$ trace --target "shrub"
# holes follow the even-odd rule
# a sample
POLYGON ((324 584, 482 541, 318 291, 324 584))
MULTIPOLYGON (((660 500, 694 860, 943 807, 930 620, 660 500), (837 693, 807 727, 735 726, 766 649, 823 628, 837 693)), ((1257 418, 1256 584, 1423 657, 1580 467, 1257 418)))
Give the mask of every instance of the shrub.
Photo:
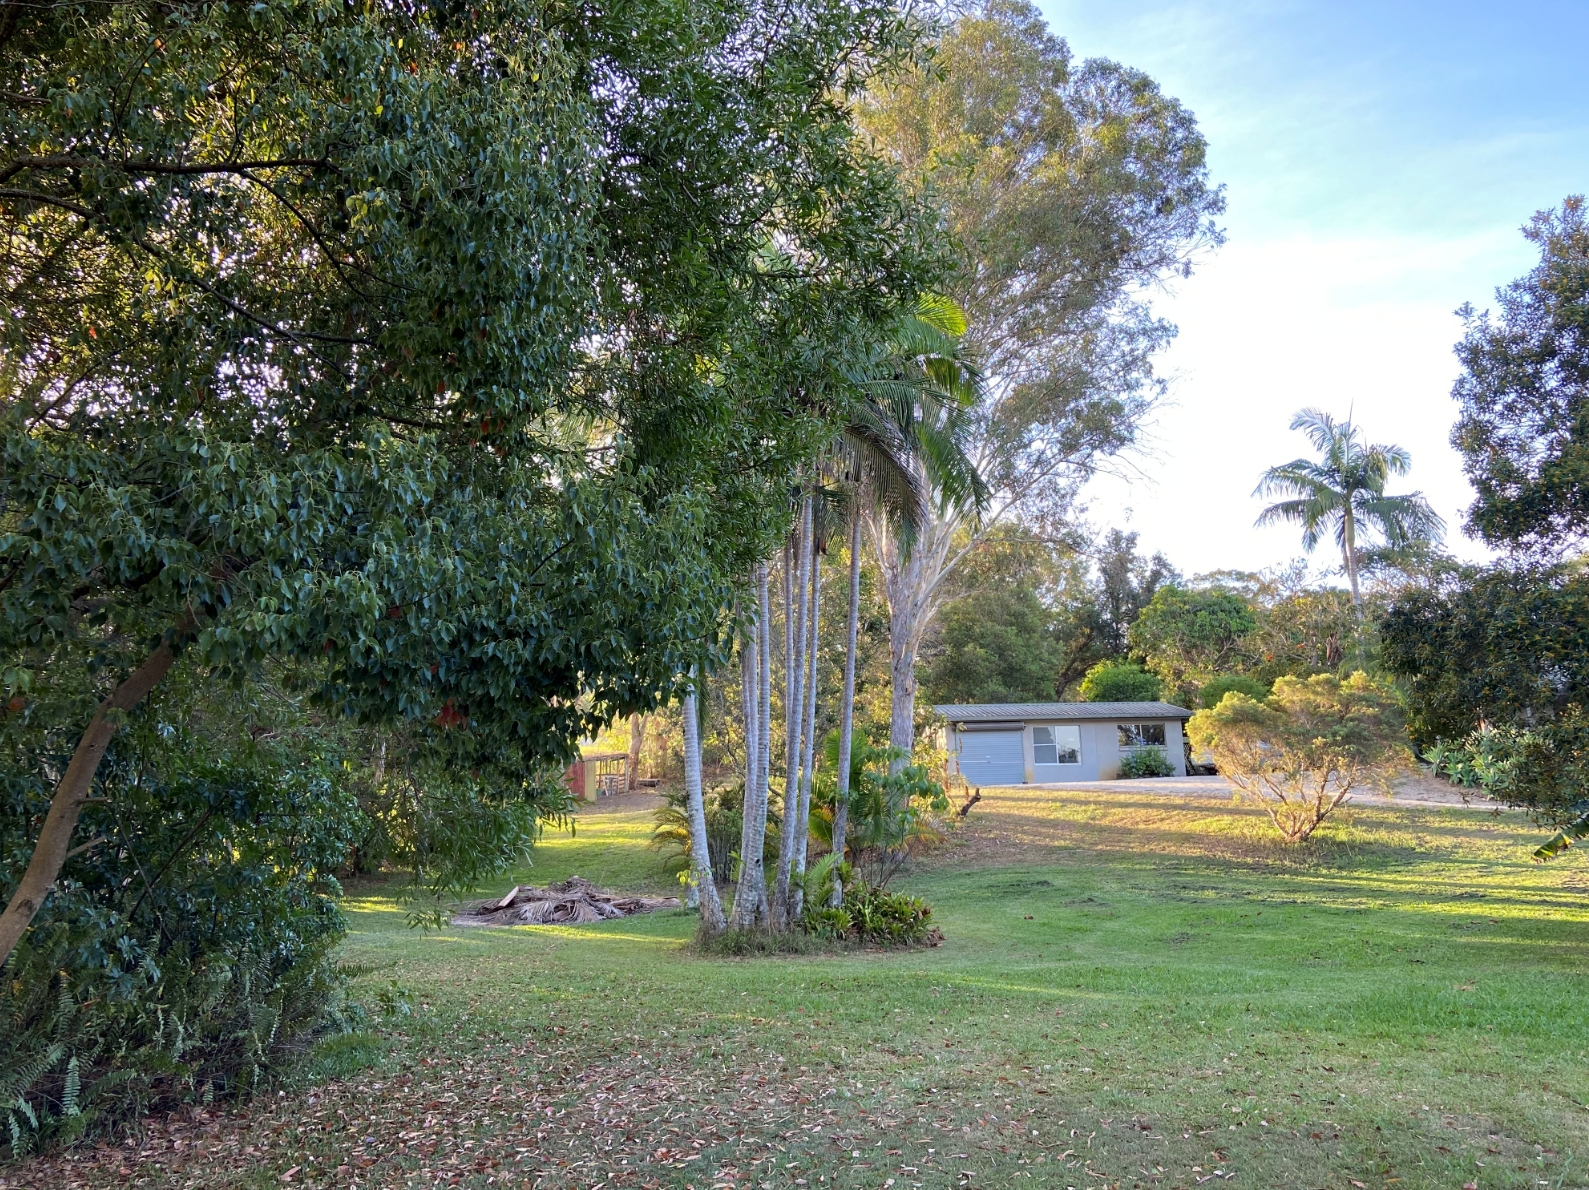
POLYGON ((921 899, 859 882, 846 889, 843 910, 850 918, 850 935, 861 941, 884 945, 899 945, 919 943, 928 940, 932 909, 921 899))
MULTIPOLYGON (((189 1102, 234 1099, 268 1084, 305 1053, 317 1034, 356 1026, 360 1015, 343 1001, 344 979, 332 956, 345 931, 330 875, 360 827, 357 807, 330 767, 259 748, 214 757, 198 742, 175 733, 152 747, 149 735, 107 758, 99 801, 84 816, 96 843, 73 860, 50 899, 5 964, 0 988, 0 1133, 16 1158, 46 1142, 108 1131, 143 1114, 189 1102)), ((0 888, 14 879, 48 792, 8 765, 0 817, 0 888)))
POLYGON ((1211 679, 1202 686, 1200 692, 1201 707, 1210 708, 1218 705, 1226 693, 1234 691, 1260 702, 1269 695, 1270 688, 1261 681, 1243 675, 1233 674, 1222 674, 1211 679))
POLYGON ((1156 701, 1161 697, 1161 681, 1156 675, 1148 673, 1135 663, 1106 661, 1097 664, 1087 671, 1080 686, 1081 697, 1088 702, 1111 702, 1156 701))
MULTIPOLYGON (((912 854, 943 840, 941 815, 949 810, 949 801, 942 784, 933 778, 925 764, 909 763, 897 773, 889 773, 890 764, 903 754, 895 748, 876 747, 857 739, 852 749, 846 836, 846 853, 868 882, 882 887, 900 870, 912 854)), ((814 788, 811 827, 813 836, 831 848, 838 751, 838 732, 830 733, 824 748, 824 765, 814 788)))
MULTIPOLYGON (((76 835, 77 848, 33 923, 0 970, 0 1141, 15 1155, 73 1136, 109 1133, 145 1114, 185 1103, 236 1100, 294 1073, 315 1043, 358 1027, 363 1014, 345 999, 349 972, 334 960, 345 929, 335 874, 375 828, 356 798, 371 740, 340 715, 320 716, 306 708, 289 673, 272 670, 219 696, 198 667, 180 666, 159 696, 130 716, 105 755, 76 835)), ((58 758, 74 744, 70 696, 42 692, 19 713, 0 715, 0 897, 16 885, 48 807, 58 758)))
POLYGON ((1128 752, 1120 761, 1117 776, 1121 779, 1164 777, 1175 775, 1175 767, 1158 747, 1147 747, 1128 752))
POLYGON ((830 855, 818 867, 806 893, 803 924, 806 933, 828 940, 861 942, 882 945, 909 945, 931 940, 931 908, 919 898, 892 892, 859 878, 849 864, 834 864, 830 855), (825 897, 814 895, 831 887, 831 877, 835 867, 844 887, 843 906, 827 906, 825 897))
POLYGON ((1272 695, 1262 703, 1237 692, 1228 693, 1216 707, 1198 711, 1187 724, 1193 746, 1212 753, 1219 770, 1241 791, 1257 798, 1286 842, 1303 842, 1355 789, 1374 788, 1388 791, 1391 778, 1411 764, 1405 729, 1395 694, 1360 672, 1343 681, 1331 675, 1277 678, 1272 695))
MULTIPOLYGON (((734 879, 743 822, 744 783, 740 782, 705 793, 703 797, 709 858, 715 884, 726 887, 734 879)), ((689 870, 691 844, 686 791, 677 789, 664 792, 664 805, 654 812, 656 822, 648 847, 671 853, 666 861, 667 870, 680 873, 689 870)), ((781 822, 778 811, 769 809, 763 859, 776 861, 778 848, 778 828, 781 822)))

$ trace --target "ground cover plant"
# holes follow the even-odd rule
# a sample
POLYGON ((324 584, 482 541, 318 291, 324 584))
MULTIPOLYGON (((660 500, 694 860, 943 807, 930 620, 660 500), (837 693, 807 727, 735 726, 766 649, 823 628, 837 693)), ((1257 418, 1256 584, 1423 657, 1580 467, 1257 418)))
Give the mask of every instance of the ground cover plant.
MULTIPOLYGON (((1390 804, 1343 811, 1301 848, 1280 845, 1257 808, 1177 795, 988 790, 952 844, 898 877, 898 888, 929 899, 948 940, 938 949, 724 960, 688 951, 694 917, 674 912, 593 927, 413 932, 386 886, 353 889, 347 957, 374 969, 358 983, 380 1030, 321 1051, 322 1082, 243 1112, 200 1112, 153 1125, 141 1142, 0 1168, 0 1186, 211 1186, 816 1187, 1104 1186, 1561 1187, 1589 1185, 1585 1010, 1578 986, 1589 936, 1585 873, 1573 857, 1542 868, 1527 860, 1536 832, 1522 813, 1390 804)), ((621 797, 537 848, 535 867, 506 879, 542 883, 577 873, 608 887, 666 892, 676 886, 648 839, 652 802, 621 797)))

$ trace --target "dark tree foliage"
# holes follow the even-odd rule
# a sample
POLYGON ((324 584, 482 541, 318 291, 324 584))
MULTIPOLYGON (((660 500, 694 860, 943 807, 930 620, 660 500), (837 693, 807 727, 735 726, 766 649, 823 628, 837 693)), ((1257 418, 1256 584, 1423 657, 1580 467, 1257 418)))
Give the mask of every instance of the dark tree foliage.
POLYGON ((842 363, 916 287, 930 261, 891 172, 859 151, 843 104, 872 62, 904 52, 912 33, 886 5, 551 8, 516 0, 474 6, 348 7, 325 0, 282 0, 250 6, 68 5, 10 14, 0 67, 10 102, 0 124, 0 214, 7 227, 0 645, 12 691, 45 682, 79 690, 76 724, 164 639, 221 676, 239 677, 276 655, 319 659, 317 699, 358 719, 431 724, 432 745, 464 767, 519 773, 610 719, 674 695, 687 663, 717 646, 733 580, 765 547, 788 475, 843 412, 842 363))
POLYGON ((1465 470, 1478 495, 1469 512, 1469 526, 1493 545, 1559 554, 1582 543, 1589 528, 1589 225, 1582 196, 1569 197, 1559 210, 1536 214, 1523 233, 1540 250, 1540 262, 1530 273, 1497 292, 1498 318, 1464 305, 1465 335, 1456 348, 1463 370, 1452 392, 1462 407, 1451 440, 1465 458, 1465 470))
POLYGON ((1390 608, 1380 628, 1380 657, 1385 670, 1404 679, 1409 689, 1409 726, 1418 745, 1458 741, 1481 726, 1545 727, 1574 704, 1589 704, 1589 579, 1572 569, 1518 566, 1468 572, 1426 591, 1409 591, 1390 608))
POLYGON ((1031 587, 1012 585, 980 590, 954 603, 942 614, 938 651, 922 676, 923 690, 935 703, 989 703, 1050 701, 1055 698, 1055 681, 1063 660, 1063 646, 1056 633, 1053 614, 1031 587))
POLYGON ((1145 558, 1137 552, 1138 533, 1111 529, 1100 547, 1096 561, 1097 572, 1098 644, 1106 657, 1123 656, 1129 649, 1128 631, 1162 586, 1180 582, 1180 575, 1161 552, 1145 558))
MULTIPOLYGON (((912 54, 920 30, 880 1, 574 5, 526 0, 396 5, 280 0, 238 5, 131 2, 6 6, 0 13, 0 286, 0 675, 6 688, 0 959, 69 984, 2 1027, 48 1036, 50 1004, 106 1004, 97 981, 125 968, 134 1011, 154 1011, 161 955, 136 937, 157 899, 128 904, 119 884, 139 846, 166 857, 170 903, 203 895, 204 856, 233 857, 279 910, 296 892, 266 879, 275 870, 317 879, 343 834, 345 798, 303 796, 304 823, 255 813, 291 785, 253 770, 236 736, 213 740, 214 764, 197 774, 149 734, 174 683, 224 701, 276 669, 318 715, 401 730, 409 758, 473 801, 547 809, 540 773, 614 715, 655 707, 722 647, 737 578, 778 539, 791 476, 848 415, 847 364, 940 276, 932 228, 853 133, 847 105, 874 69, 912 54), (138 818, 134 842, 69 852, 118 810, 138 818), (280 833, 328 851, 287 857, 280 833), (229 807, 192 831, 210 799, 229 807), (54 967, 63 930, 75 957, 54 967)), ((235 967, 289 929, 285 909, 249 935, 192 935, 191 959, 235 967)))

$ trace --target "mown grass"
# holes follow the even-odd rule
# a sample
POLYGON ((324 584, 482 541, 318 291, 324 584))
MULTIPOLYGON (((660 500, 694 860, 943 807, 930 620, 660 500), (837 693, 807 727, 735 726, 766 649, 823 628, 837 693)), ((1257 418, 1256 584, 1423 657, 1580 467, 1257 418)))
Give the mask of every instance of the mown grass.
MULTIPOLYGON (((185 1160, 169 1148, 34 1167, 35 1175, 203 1186, 296 1184, 726 1187, 1171 1186, 1422 1187, 1589 1186, 1589 1007, 1583 993, 1589 912, 1581 857, 1538 868, 1527 857, 1539 832, 1518 815, 1408 807, 1359 808, 1301 851, 1271 843, 1257 810, 1203 798, 1017 790, 990 792, 953 840, 900 881, 933 903, 948 941, 934 950, 729 960, 702 957, 686 947, 695 919, 682 911, 591 927, 411 932, 387 889, 354 890, 349 959, 376 969, 360 983, 381 1019, 384 1050, 375 1068, 284 1099, 262 1115, 194 1122, 185 1160)), ((544 882, 574 874, 628 890, 671 888, 658 855, 644 848, 650 813, 633 803, 607 807, 538 847, 535 866, 502 882, 544 882)), ((323 1061, 367 1060, 367 1042, 345 1042, 323 1061)))

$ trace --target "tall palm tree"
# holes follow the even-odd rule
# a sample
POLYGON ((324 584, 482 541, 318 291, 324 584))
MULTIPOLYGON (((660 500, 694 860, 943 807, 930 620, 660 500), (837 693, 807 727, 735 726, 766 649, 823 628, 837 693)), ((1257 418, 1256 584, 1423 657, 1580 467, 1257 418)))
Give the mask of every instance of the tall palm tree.
MULTIPOLYGON (((800 513, 795 534, 785 548, 782 574, 785 611, 785 810, 772 895, 761 922, 745 900, 750 879, 744 867, 732 925, 768 924, 777 930, 793 926, 799 913, 797 876, 803 871, 814 753, 816 673, 816 589, 820 581, 820 552, 838 509, 856 518, 851 527, 851 592, 841 736, 847 740, 853 733, 854 659, 858 620, 859 513, 863 504, 904 543, 911 541, 934 499, 986 501, 986 488, 964 449, 965 415, 979 391, 980 377, 960 355, 959 337, 964 331, 964 317, 949 300, 928 295, 900 315, 893 330, 867 358, 854 362, 847 376, 859 396, 848 424, 812 469, 796 496, 800 513)), ((764 815, 770 737, 770 647, 764 566, 756 637, 760 661, 761 704, 755 733, 762 759, 756 815, 764 815)), ((842 808, 846 805, 848 765, 840 765, 838 847, 843 847, 842 808)))
POLYGON ((1259 527, 1286 521, 1303 527, 1303 548, 1311 553, 1325 532, 1332 532, 1341 550, 1354 606, 1360 608, 1359 569, 1360 535, 1377 531, 1392 548, 1440 539, 1445 524, 1419 492, 1388 496, 1384 491, 1389 477, 1407 474, 1411 455, 1401 446, 1367 443, 1360 428, 1349 418, 1339 422, 1321 410, 1309 408, 1295 414, 1290 429, 1304 431, 1321 457, 1316 461, 1302 458, 1266 470, 1253 494, 1260 497, 1285 496, 1263 510, 1255 522, 1259 527))
MULTIPOLYGON (((850 489, 848 504, 849 594, 832 846, 842 859, 846 844, 859 616, 861 533, 867 511, 880 515, 908 549, 929 501, 986 504, 988 491, 966 448, 966 414, 982 394, 983 379, 962 355, 961 339, 967 329, 964 313, 948 298, 925 294, 899 322, 894 335, 854 378, 867 397, 861 415, 869 424, 854 426, 847 435, 840 473, 850 489)), ((836 876, 831 904, 842 904, 842 883, 836 876)))
POLYGON ((719 933, 724 929, 726 922, 711 868, 703 796, 698 708, 692 673, 692 684, 682 703, 682 717, 687 807, 690 837, 690 857, 694 879, 699 896, 702 933, 708 935, 719 933))

